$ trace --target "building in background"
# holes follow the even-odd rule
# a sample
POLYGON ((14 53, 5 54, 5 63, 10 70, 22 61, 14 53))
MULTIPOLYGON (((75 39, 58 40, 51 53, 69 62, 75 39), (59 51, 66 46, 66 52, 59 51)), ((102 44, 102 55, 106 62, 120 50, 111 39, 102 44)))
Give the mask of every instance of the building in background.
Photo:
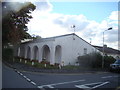
MULTIPOLYGON (((106 46, 108 45, 104 45, 104 51, 105 55, 111 56, 115 58, 116 59, 120 59, 120 51, 109 47, 106 46)), ((99 46, 94 46, 95 48, 102 52, 103 52, 103 47, 99 46)))

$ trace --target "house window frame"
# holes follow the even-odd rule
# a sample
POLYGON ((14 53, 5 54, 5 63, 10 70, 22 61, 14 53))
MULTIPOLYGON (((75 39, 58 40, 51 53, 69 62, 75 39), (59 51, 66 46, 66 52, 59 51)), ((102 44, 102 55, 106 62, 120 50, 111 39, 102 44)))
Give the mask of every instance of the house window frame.
POLYGON ((84 53, 86 56, 87 52, 87 48, 84 48, 84 53))

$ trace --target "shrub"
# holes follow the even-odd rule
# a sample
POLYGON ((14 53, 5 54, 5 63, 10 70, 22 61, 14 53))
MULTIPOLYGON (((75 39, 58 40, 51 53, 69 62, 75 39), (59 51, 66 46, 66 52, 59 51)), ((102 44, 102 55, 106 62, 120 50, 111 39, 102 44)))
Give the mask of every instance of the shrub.
POLYGON ((34 62, 34 65, 35 67, 39 67, 40 64, 38 62, 34 62))
POLYGON ((9 48, 6 48, 2 49, 2 59, 8 61, 12 61, 13 59, 13 49, 9 48))
POLYGON ((64 69, 68 69, 72 70, 80 68, 77 66, 72 65, 69 65, 61 67, 64 69))
POLYGON ((115 59, 111 56, 105 56, 104 59, 104 63, 105 63, 104 65, 107 69, 109 66, 109 65, 115 62, 115 59))
POLYGON ((44 60, 40 62, 42 63, 40 64, 50 64, 50 62, 44 60))
MULTIPOLYGON (((78 56, 78 59, 80 66, 88 67, 95 68, 101 68, 102 66, 102 60, 103 56, 99 53, 98 52, 95 52, 81 56, 78 56)), ((115 61, 115 59, 111 56, 104 56, 104 66, 105 68, 109 68, 109 65, 115 61)))

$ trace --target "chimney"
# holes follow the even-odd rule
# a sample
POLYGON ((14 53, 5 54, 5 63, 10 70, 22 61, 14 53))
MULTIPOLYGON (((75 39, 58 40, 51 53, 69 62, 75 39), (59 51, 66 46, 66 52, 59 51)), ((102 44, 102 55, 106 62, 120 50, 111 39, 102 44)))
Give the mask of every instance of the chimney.
POLYGON ((107 48, 107 45, 104 45, 104 48, 107 48))

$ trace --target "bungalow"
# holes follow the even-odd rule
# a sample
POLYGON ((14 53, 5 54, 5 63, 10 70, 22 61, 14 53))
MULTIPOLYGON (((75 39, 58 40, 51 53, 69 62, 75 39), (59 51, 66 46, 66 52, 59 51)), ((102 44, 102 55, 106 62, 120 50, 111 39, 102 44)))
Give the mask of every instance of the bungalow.
POLYGON ((89 43, 84 40, 80 37, 74 33, 70 34, 69 34, 58 36, 47 38, 43 38, 35 39, 32 41, 26 42, 19 45, 15 48, 15 56, 21 57, 27 59, 34 60, 38 60, 40 62, 44 60, 47 60, 45 61, 50 62, 50 64, 54 65, 56 63, 62 65, 69 65, 67 64, 75 65, 77 61, 77 57, 80 56, 94 52, 99 52, 99 50, 98 50, 89 43))

